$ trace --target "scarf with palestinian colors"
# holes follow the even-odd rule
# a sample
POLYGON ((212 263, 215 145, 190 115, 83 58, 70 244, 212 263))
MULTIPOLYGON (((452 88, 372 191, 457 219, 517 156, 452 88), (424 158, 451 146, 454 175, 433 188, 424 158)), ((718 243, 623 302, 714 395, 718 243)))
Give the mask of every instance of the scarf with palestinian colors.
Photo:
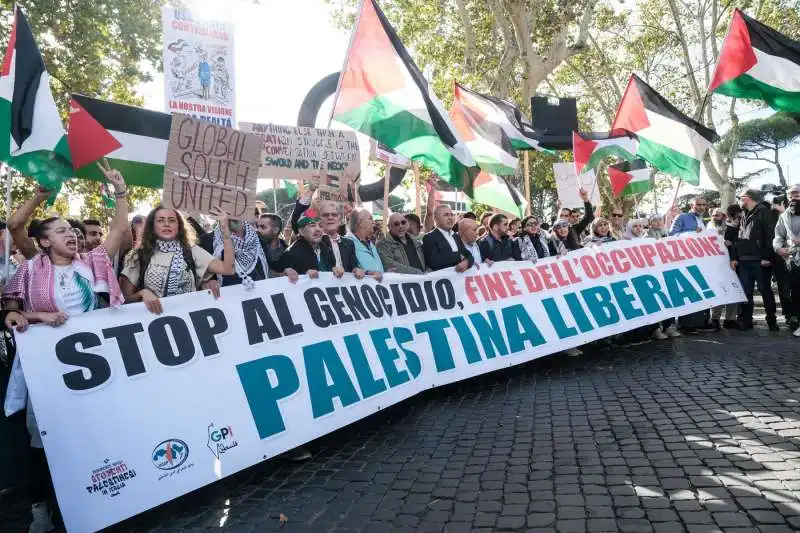
MULTIPOLYGON (((21 308, 27 311, 55 313, 59 311, 55 295, 55 274, 52 262, 47 254, 41 253, 32 259, 24 262, 6 285, 3 294, 4 298, 18 301, 21 308)), ((84 295, 84 312, 97 308, 97 293, 108 293, 110 307, 118 307, 125 302, 117 280, 113 265, 104 246, 101 245, 87 253, 78 255, 73 261, 75 280, 84 295)))

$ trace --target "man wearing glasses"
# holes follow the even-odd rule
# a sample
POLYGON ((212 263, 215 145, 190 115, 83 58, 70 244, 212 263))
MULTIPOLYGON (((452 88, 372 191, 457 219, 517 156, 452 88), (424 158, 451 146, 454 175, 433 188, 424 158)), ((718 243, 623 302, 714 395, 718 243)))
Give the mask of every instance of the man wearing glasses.
POLYGON ((691 232, 701 232, 705 230, 705 224, 703 220, 703 216, 706 210, 707 204, 706 200, 701 197, 697 197, 692 200, 690 212, 682 213, 675 218, 669 236, 691 232))
POLYGON ((381 237, 377 244, 377 249, 384 266, 385 271, 406 274, 424 274, 426 268, 421 240, 411 237, 408 233, 409 226, 407 218, 399 213, 394 213, 389 216, 388 223, 388 232, 381 237))

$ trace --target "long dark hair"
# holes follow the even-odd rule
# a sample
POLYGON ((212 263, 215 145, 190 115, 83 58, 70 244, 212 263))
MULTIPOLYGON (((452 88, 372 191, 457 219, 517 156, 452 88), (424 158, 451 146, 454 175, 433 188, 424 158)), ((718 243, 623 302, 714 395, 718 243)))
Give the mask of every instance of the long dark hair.
MULTIPOLYGON (((139 275, 137 285, 138 292, 144 288, 145 275, 156 249, 156 242, 158 239, 154 231, 155 219, 159 211, 166 209, 163 205, 159 204, 146 217, 142 239, 140 247, 132 252, 136 254, 139 262, 139 275)), ((182 249, 183 255, 187 270, 195 278, 195 265, 191 250, 195 241, 195 237, 194 230, 188 225, 180 212, 173 209, 169 209, 175 211, 178 222, 178 231, 176 239, 180 244, 182 249)))

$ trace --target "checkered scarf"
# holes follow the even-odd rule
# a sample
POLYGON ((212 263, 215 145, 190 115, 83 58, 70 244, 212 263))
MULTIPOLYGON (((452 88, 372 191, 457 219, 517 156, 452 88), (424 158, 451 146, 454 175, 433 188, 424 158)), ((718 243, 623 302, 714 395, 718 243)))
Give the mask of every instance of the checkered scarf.
MULTIPOLYGON (((251 280, 250 275, 255 269, 259 262, 266 277, 269 273, 268 262, 266 257, 257 232, 251 224, 244 222, 243 226, 245 234, 243 238, 234 233, 231 235, 234 252, 234 263, 236 275, 245 282, 251 280)), ((214 232, 214 251, 213 255, 218 259, 222 258, 224 247, 223 236, 218 223, 214 232)), ((222 283, 222 276, 218 275, 219 282, 222 283)))
POLYGON ((183 248, 181 242, 177 240, 167 240, 157 239, 155 249, 160 252, 165 253, 171 253, 172 257, 166 282, 163 286, 165 287, 164 292, 164 297, 182 294, 181 283, 183 280, 183 274, 187 269, 187 264, 183 252, 183 248))

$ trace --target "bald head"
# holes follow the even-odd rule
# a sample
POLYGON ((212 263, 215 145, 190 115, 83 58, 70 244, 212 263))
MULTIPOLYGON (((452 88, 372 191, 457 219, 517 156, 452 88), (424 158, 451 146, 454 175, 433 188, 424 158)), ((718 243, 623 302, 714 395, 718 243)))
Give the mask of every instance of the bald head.
POLYGON ((469 219, 462 219, 458 225, 458 230, 460 238, 465 245, 471 245, 478 239, 478 224, 475 220, 469 219))
POLYGON ((404 240, 406 236, 408 228, 408 222, 405 217, 405 216, 399 213, 392 213, 388 219, 388 225, 389 233, 394 237, 398 239, 404 240))

